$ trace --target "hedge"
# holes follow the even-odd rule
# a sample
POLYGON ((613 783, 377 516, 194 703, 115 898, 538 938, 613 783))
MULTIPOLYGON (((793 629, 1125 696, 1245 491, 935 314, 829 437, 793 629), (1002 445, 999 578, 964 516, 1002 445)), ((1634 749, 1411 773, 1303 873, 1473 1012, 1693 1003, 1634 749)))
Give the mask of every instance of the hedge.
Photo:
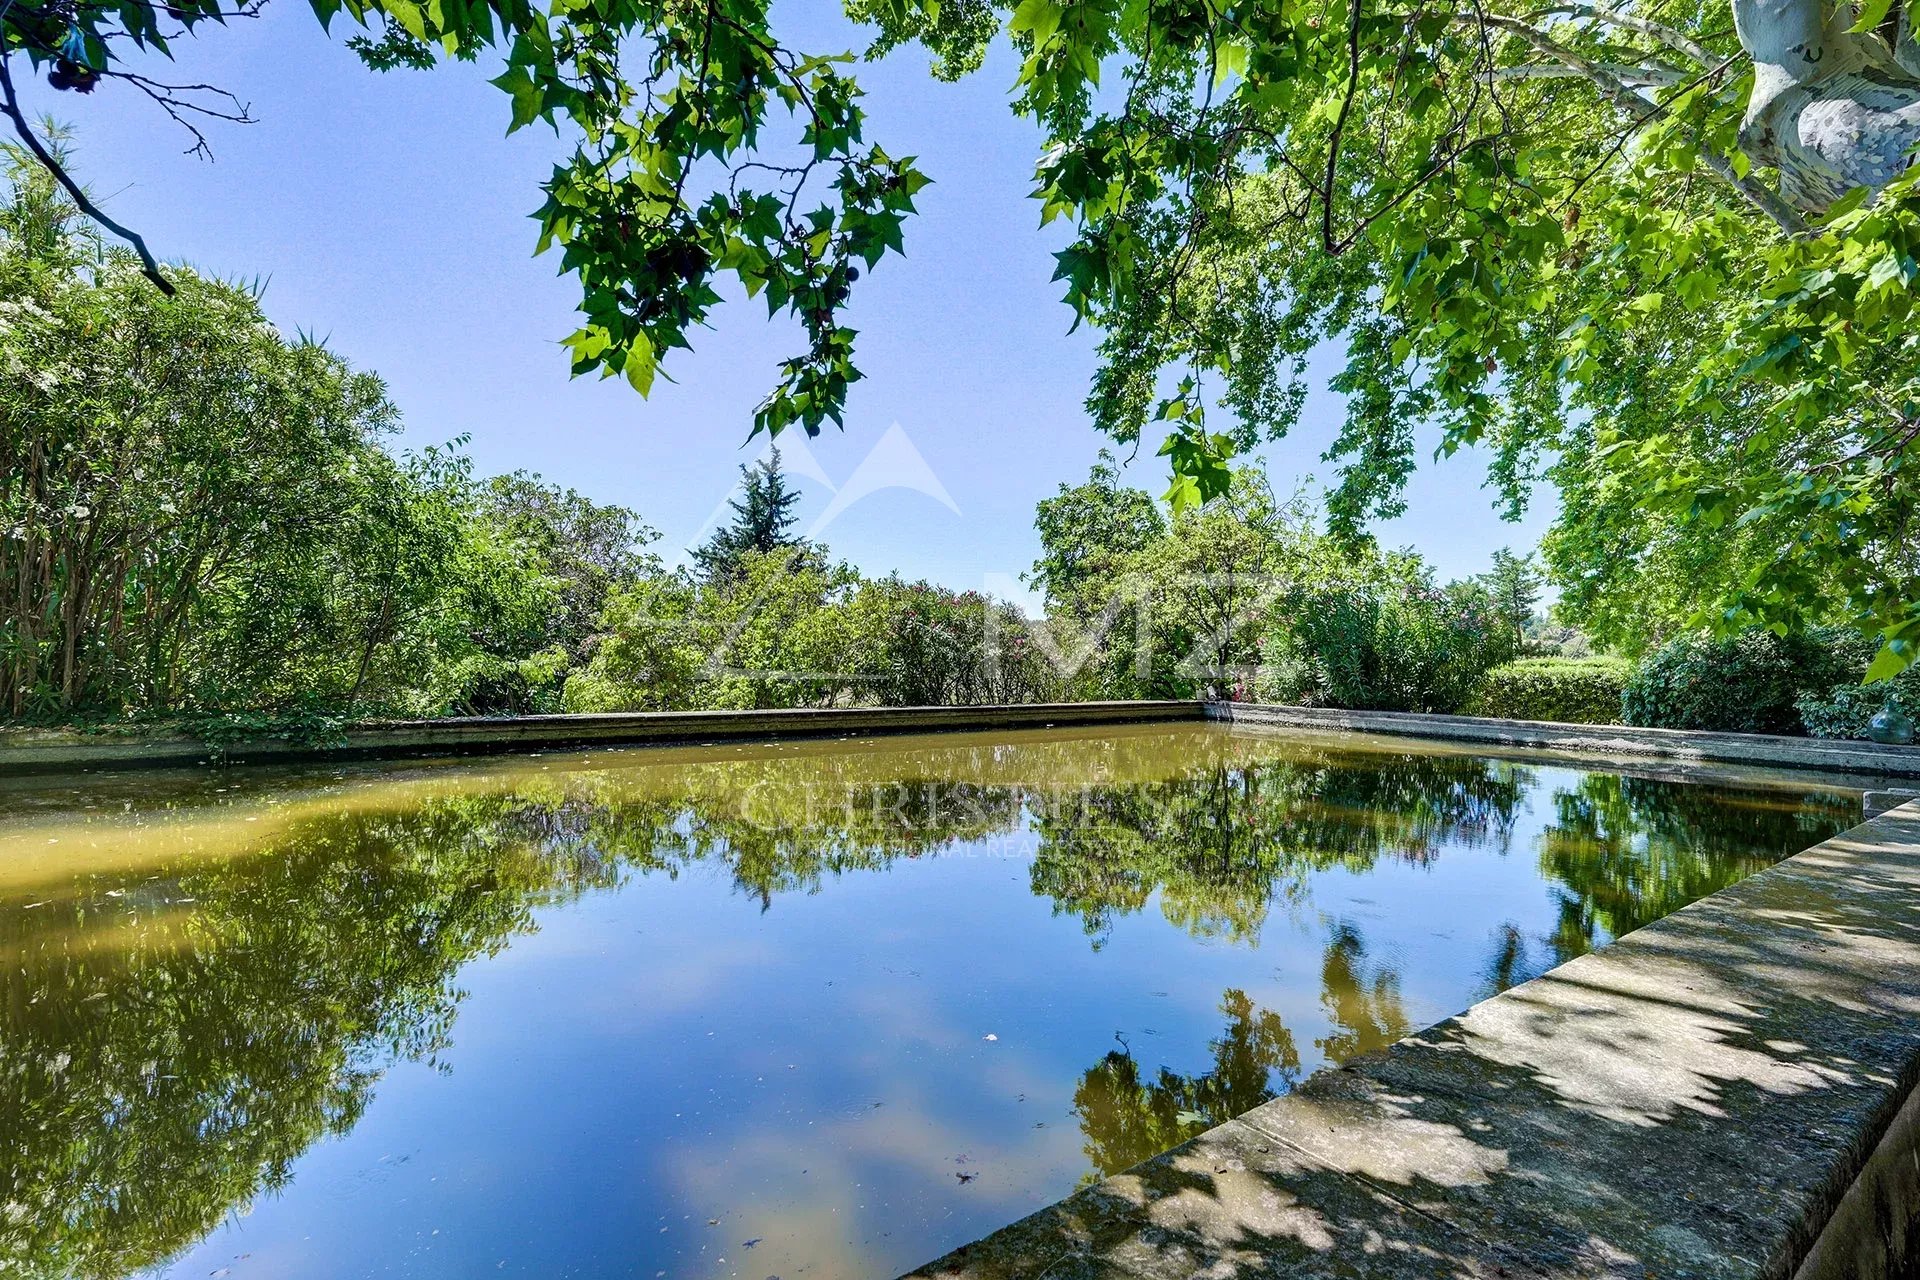
POLYGON ((1697 633, 1676 637, 1642 662, 1627 683, 1621 704, 1627 724, 1686 729, 1788 734, 1803 733, 1803 717, 1796 703, 1810 693, 1826 694, 1838 685, 1858 682, 1875 644, 1857 633, 1817 628, 1803 634, 1780 636, 1758 628, 1722 638, 1697 633))
POLYGON ((1519 659, 1491 668, 1482 677, 1466 708, 1468 714, 1514 719, 1594 724, 1620 723, 1623 690, 1632 671, 1631 665, 1623 659, 1600 657, 1574 659, 1546 657, 1519 659))
POLYGON ((1911 666, 1891 679, 1866 686, 1856 680, 1803 694, 1795 703, 1807 732, 1815 738, 1867 739, 1871 718, 1888 705, 1913 718, 1920 713, 1920 667, 1911 666))

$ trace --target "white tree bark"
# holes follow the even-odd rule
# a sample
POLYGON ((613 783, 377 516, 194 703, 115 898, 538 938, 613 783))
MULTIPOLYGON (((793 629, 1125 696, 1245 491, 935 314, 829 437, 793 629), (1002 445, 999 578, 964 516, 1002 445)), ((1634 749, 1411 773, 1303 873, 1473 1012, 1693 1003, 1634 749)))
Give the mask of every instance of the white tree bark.
POLYGON ((1778 169, 1782 196, 1800 209, 1817 213, 1857 186, 1876 191, 1908 168, 1920 138, 1920 54, 1903 8, 1892 47, 1881 34, 1849 32, 1854 16, 1848 3, 1829 10, 1818 0, 1731 0, 1739 42, 1755 61, 1755 82, 1739 141, 1752 160, 1778 169))

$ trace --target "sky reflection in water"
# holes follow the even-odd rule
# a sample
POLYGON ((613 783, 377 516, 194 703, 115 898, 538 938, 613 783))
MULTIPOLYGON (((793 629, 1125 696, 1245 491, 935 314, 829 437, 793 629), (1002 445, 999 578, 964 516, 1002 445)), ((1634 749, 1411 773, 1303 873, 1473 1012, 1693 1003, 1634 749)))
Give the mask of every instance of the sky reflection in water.
POLYGON ((1321 1065, 1376 1048, 1857 822, 1858 791, 1744 778, 1707 786, 1335 735, 1239 736, 1209 725, 538 756, 483 762, 36 779, 0 790, 0 1274, 58 1277, 889 1276, 1273 1096, 1321 1065))

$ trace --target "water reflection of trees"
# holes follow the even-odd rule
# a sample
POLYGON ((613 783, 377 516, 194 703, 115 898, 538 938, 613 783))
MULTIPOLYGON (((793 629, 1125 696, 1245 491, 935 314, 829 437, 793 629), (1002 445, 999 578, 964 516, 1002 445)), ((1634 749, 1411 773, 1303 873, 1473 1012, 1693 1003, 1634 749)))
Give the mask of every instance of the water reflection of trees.
MULTIPOLYGON (((537 908, 619 880, 718 868, 761 910, 847 875, 1005 837, 1032 855, 1030 887, 1095 937, 1150 905, 1195 937, 1253 940, 1274 901, 1299 900, 1315 873, 1395 859, 1423 864, 1465 845, 1505 852, 1538 775, 1526 767, 1463 756, 1353 751, 1281 740, 1120 733, 1101 738, 890 750, 802 749, 773 757, 664 752, 642 767, 508 764, 289 790, 251 810, 201 791, 146 827, 91 820, 87 856, 51 865, 39 828, 0 842, 0 956, 7 966, 0 1043, 0 1268, 33 1275, 118 1276, 162 1260, 210 1230, 225 1213, 284 1183, 293 1160, 320 1137, 352 1127, 388 1065, 432 1058, 445 1047, 460 996, 457 971, 533 927, 537 908)), ((1818 791, 1728 791, 1591 775, 1555 792, 1537 856, 1560 902, 1557 933, 1536 943, 1512 928, 1487 966, 1494 987, 1614 936, 1847 825, 1858 802, 1818 791)), ((1302 1058, 1278 1017, 1229 990, 1208 1070, 1145 1075, 1123 1047, 1087 1071, 1076 1094, 1092 1166, 1123 1168, 1290 1085, 1302 1058)), ((1335 1060, 1385 1044, 1409 1031, 1396 976, 1349 923, 1335 925, 1324 949, 1320 992, 1332 1029, 1315 1048, 1335 1060)))
POLYGON ((1840 832, 1860 819, 1859 799, 1840 793, 1811 790, 1736 791, 1669 780, 1588 774, 1570 788, 1557 789, 1551 800, 1553 817, 1539 844, 1540 870, 1553 884, 1560 920, 1551 941, 1547 967, 1575 957, 1768 866, 1783 856, 1840 832))
POLYGON ((1314 874, 1335 867, 1364 872, 1383 857, 1424 864, 1442 847, 1504 842, 1532 777, 1522 766, 1461 756, 1388 756, 1320 750, 1264 761, 1214 762, 1161 782, 1124 788, 1092 788, 1036 812, 1034 825, 1040 839, 1032 874, 1034 891, 1081 920, 1089 936, 1103 937, 1117 917, 1140 911, 1157 891, 1167 920, 1197 936, 1247 940, 1257 935, 1274 898, 1299 898, 1314 874))
POLYGON ((924 748, 893 758, 885 753, 701 762, 666 771, 585 771, 542 785, 556 835, 586 843, 640 870, 675 875, 694 865, 724 868, 739 891, 765 908, 786 893, 815 891, 836 876, 999 840, 1033 855, 1032 888, 1096 937, 1155 898, 1169 920, 1197 936, 1251 939, 1275 896, 1298 897, 1313 874, 1336 866, 1363 871, 1383 857, 1424 863, 1443 847, 1503 842, 1533 777, 1525 767, 1462 756, 1385 755, 1195 734, 1170 758, 1165 737, 1050 742, 1018 749, 924 748))
MULTIPOLYGON (((1148 1078, 1125 1039, 1083 1074, 1073 1096, 1091 1180, 1123 1170, 1265 1102, 1295 1085, 1303 1070, 1294 1036, 1276 1012, 1259 1009, 1242 989, 1228 989, 1219 1006, 1227 1021, 1221 1034, 1209 1042, 1210 1064, 1202 1073, 1182 1074, 1163 1067, 1148 1078)), ((1326 1061, 1336 1062, 1386 1046, 1411 1031, 1400 999, 1398 974, 1389 966, 1370 962, 1359 930, 1342 921, 1333 927, 1323 951, 1320 998, 1331 1030, 1314 1043, 1326 1061)))
POLYGON ((157 1263, 212 1229, 224 1214, 283 1184, 292 1161, 318 1138, 353 1126, 382 1071, 393 1062, 429 1058, 444 1046, 460 994, 453 981, 460 966, 529 929, 536 906, 612 880, 611 863, 557 854, 527 826, 531 812, 509 797, 458 797, 404 811, 350 811, 303 821, 287 839, 262 843, 253 854, 145 876, 85 875, 0 904, 8 976, 0 1068, 0 1269, 27 1276, 116 1276, 157 1263))
POLYGON ((1321 1000, 1334 1031, 1315 1042, 1327 1060, 1336 1063, 1384 1048, 1414 1031, 1402 1005, 1399 972, 1384 962, 1368 963, 1368 949, 1356 925, 1343 921, 1335 925, 1324 952, 1321 979, 1321 1000))
POLYGON ((1146 1078, 1126 1041, 1083 1074, 1072 1099, 1085 1139, 1083 1148, 1092 1171, 1088 1178, 1110 1175, 1161 1152, 1210 1127, 1275 1097, 1276 1085, 1289 1088, 1300 1072, 1301 1062, 1292 1036, 1277 1014, 1256 1008, 1244 991, 1229 988, 1219 1006, 1227 1021, 1224 1032, 1209 1043, 1211 1066, 1204 1072, 1184 1076, 1164 1068, 1151 1078, 1146 1078))

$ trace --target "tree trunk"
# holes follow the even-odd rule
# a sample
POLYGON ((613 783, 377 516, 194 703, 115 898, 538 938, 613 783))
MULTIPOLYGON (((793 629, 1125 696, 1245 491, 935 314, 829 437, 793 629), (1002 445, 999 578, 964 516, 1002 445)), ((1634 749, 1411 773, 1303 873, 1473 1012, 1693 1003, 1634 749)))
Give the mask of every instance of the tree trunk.
POLYGON ((1914 159, 1911 150, 1920 140, 1920 57, 1901 0, 1895 0, 1897 16, 1877 32, 1853 33, 1853 8, 1846 3, 1826 12, 1820 0, 1731 0, 1739 42, 1755 61, 1755 81, 1739 143, 1751 160, 1779 170, 1781 194, 1799 209, 1817 214, 1853 188, 1864 186, 1875 192, 1903 172, 1914 159))

